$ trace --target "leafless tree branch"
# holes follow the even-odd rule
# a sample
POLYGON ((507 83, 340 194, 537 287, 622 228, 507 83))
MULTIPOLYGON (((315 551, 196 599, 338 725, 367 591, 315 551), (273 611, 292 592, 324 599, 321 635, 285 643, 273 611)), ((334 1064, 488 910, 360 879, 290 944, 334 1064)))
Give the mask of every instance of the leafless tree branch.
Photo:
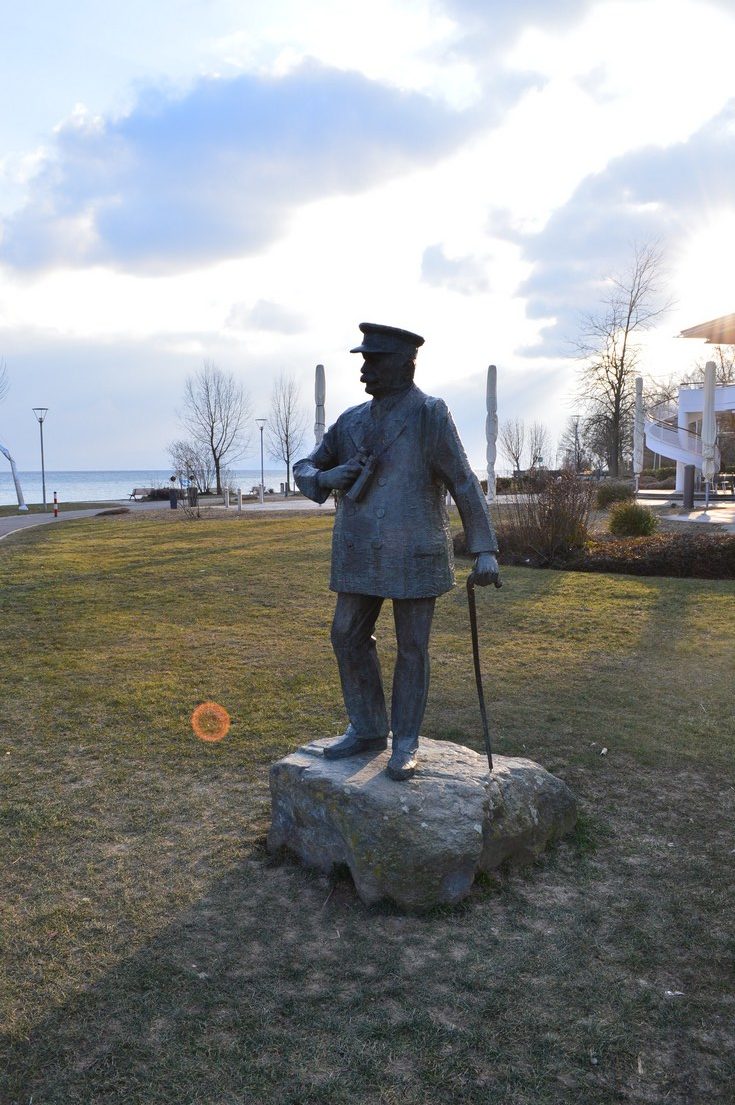
POLYGON ((545 425, 538 421, 534 421, 531 425, 529 430, 528 439, 530 458, 530 468, 537 468, 542 466, 545 457, 548 461, 549 446, 549 438, 548 431, 545 425))
POLYGON ((192 441, 182 440, 176 440, 168 446, 167 451, 171 460, 173 467, 178 475, 186 478, 194 483, 199 493, 206 494, 210 492, 215 484, 216 476, 213 458, 209 449, 192 441))
POLYGON ((560 465, 575 472, 580 473, 590 466, 590 453, 584 441, 583 430, 579 416, 574 415, 569 418, 559 440, 558 447, 558 456, 560 465))
POLYGON ((506 419, 500 422, 498 433, 498 443, 505 456, 511 463, 514 471, 521 471, 521 460, 525 444, 525 438, 526 430, 524 420, 516 417, 512 419, 506 419))
POLYGON ((587 361, 580 375, 579 397, 586 407, 585 426, 593 443, 593 452, 602 449, 611 475, 620 475, 629 451, 635 398, 634 380, 640 361, 640 347, 636 336, 654 325, 672 305, 672 299, 664 297, 663 254, 658 242, 634 245, 632 262, 624 275, 609 277, 600 312, 583 316, 580 335, 576 343, 578 354, 587 361))
POLYGON ((274 383, 272 394, 269 420, 266 425, 266 436, 270 455, 275 459, 281 460, 285 464, 287 477, 286 488, 290 492, 291 468, 294 458, 302 446, 307 426, 308 415, 301 405, 300 389, 294 378, 282 372, 274 383))
POLYGON ((203 367, 186 380, 184 394, 184 408, 180 418, 188 430, 193 445, 206 448, 211 455, 214 468, 217 493, 222 493, 222 470, 225 462, 232 464, 246 451, 249 441, 250 402, 247 394, 231 372, 225 372, 209 361, 205 361, 203 367))

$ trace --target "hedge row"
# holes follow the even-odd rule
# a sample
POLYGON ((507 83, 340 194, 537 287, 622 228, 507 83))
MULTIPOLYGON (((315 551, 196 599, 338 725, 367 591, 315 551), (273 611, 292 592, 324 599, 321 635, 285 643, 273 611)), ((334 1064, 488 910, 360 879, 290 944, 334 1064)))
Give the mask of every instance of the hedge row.
POLYGON ((658 533, 651 536, 590 542, 586 549, 563 566, 570 570, 686 578, 735 579, 735 534, 658 533))
MULTIPOLYGON (((543 563, 532 553, 507 555, 501 549, 499 563, 538 567, 551 567, 566 570, 649 576, 665 576, 682 578, 735 579, 735 535, 717 533, 680 533, 662 532, 649 537, 627 538, 610 538, 589 542, 584 550, 573 555, 568 559, 551 564, 543 563)), ((455 555, 468 557, 464 532, 454 535, 455 555)))

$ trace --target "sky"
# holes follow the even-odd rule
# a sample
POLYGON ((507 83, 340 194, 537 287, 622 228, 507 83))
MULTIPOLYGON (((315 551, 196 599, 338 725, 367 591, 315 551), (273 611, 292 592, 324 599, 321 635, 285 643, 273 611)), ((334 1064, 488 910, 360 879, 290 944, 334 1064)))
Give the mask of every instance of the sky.
POLYGON ((598 309, 610 276, 625 271, 636 243, 657 240, 665 257, 665 290, 674 305, 646 340, 642 368, 655 378, 681 375, 706 354, 705 344, 677 339, 678 331, 735 309, 732 269, 735 244, 735 0, 371 0, 129 0, 122 6, 91 0, 31 0, 23 5, 0 0, 0 52, 6 109, 0 116, 0 359, 6 366, 11 391, 0 407, 0 438, 21 469, 39 469, 39 434, 32 407, 49 407, 44 433, 46 469, 162 469, 168 465, 166 446, 179 436, 184 382, 208 360, 242 381, 250 400, 251 443, 239 467, 259 465, 258 416, 268 416, 272 383, 282 371, 298 380, 307 410, 313 407, 314 365, 326 365, 328 422, 365 397, 359 382, 359 358, 349 354, 362 320, 396 325, 424 335, 415 382, 450 405, 474 468, 484 466, 485 380, 488 363, 498 365, 498 417, 543 422, 554 446, 568 417, 579 412, 574 346, 584 313, 598 309))

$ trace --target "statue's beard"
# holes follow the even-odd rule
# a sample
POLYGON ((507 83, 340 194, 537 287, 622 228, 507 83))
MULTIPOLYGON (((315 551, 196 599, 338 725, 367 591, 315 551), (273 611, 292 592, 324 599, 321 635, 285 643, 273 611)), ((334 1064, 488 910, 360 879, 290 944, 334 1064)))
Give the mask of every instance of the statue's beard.
POLYGON ((413 383, 413 375, 407 375, 396 379, 394 375, 388 379, 383 379, 379 378, 363 381, 366 392, 374 397, 378 397, 405 390, 413 383))

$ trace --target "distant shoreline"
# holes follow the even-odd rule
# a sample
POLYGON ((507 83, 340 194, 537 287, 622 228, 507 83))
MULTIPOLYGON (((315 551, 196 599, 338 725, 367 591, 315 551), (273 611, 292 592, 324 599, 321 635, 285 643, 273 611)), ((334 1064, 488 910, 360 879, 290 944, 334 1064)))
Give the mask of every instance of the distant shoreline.
MULTIPOLYGON (((143 468, 115 470, 68 470, 46 469, 46 501, 51 504, 55 491, 60 502, 115 502, 127 499, 135 487, 165 487, 170 485, 171 469, 152 469, 143 468)), ((43 501, 41 471, 19 471, 18 476, 26 503, 39 503, 43 501)), ((0 468, 0 506, 10 506, 18 504, 10 467, 6 469, 0 468)), ((236 486, 241 486, 244 492, 250 492, 251 488, 260 483, 260 469, 235 469, 231 473, 236 486)), ((277 493, 286 478, 285 470, 266 468, 263 473, 266 488, 273 488, 277 493)))

